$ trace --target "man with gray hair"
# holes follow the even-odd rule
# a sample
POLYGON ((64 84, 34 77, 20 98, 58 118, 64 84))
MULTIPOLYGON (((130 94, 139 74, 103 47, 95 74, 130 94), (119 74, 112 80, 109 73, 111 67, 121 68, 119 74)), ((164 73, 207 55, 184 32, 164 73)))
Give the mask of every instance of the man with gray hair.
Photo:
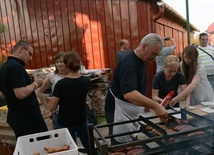
POLYGON ((7 117, 7 121, 8 123, 14 131, 17 139, 20 136, 41 132, 48 131, 48 129, 45 123, 41 113, 38 100, 34 91, 42 85, 43 81, 41 76, 35 78, 33 83, 30 77, 24 68, 25 64, 30 60, 31 60, 34 52, 32 47, 31 47, 30 43, 24 40, 19 40, 13 48, 12 55, 8 57, 7 61, 3 65, 0 70, 0 86, 1 96, 5 97, 7 101, 8 112, 7 117))
MULTIPOLYGON (((164 45, 162 38, 158 35, 154 33, 150 33, 143 38, 140 43, 138 47, 133 51, 128 52, 121 60, 117 65, 114 72, 113 80, 112 85, 110 91, 114 97, 115 103, 114 118, 114 122, 119 122, 137 118, 141 115, 145 114, 145 112, 148 112, 148 109, 152 109, 160 118, 167 118, 167 113, 166 109, 157 102, 147 97, 146 96, 146 88, 148 81, 147 74, 146 63, 154 60, 157 55, 159 55, 164 45)), ((129 132, 138 129, 139 125, 136 123, 128 123, 130 124, 117 125, 113 127, 113 134, 118 134, 122 132, 129 132)), ((127 136, 114 137, 117 142, 122 143, 134 140, 127 136)), ((134 133, 131 137, 138 138, 134 133)))

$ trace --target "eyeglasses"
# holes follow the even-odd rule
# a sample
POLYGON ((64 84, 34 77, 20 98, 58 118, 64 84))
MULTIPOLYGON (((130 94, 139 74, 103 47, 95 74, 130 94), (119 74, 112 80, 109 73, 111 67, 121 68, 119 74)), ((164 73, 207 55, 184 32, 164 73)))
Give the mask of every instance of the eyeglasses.
POLYGON ((29 56, 33 56, 33 52, 32 54, 26 47, 23 48, 27 51, 28 51, 29 56))

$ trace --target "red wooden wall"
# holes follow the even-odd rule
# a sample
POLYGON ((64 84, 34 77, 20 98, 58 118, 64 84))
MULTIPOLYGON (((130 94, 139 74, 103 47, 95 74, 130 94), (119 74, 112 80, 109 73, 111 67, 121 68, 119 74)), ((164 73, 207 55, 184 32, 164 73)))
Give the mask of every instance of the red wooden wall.
MULTIPOLYGON (((0 50, 0 54, 5 55, 10 55, 12 46, 20 39, 25 39, 32 43, 34 50, 33 60, 26 65, 26 68, 33 69, 44 67, 46 67, 53 63, 54 55, 61 51, 69 51, 74 50, 78 52, 82 58, 83 64, 89 69, 110 67, 110 68, 114 69, 116 64, 116 53, 120 50, 119 41, 124 38, 130 41, 131 49, 135 49, 138 45, 143 36, 151 32, 155 32, 163 36, 173 36, 177 41, 178 47, 174 53, 179 56, 179 54, 186 43, 186 35, 185 26, 179 23, 171 14, 167 13, 156 22, 153 22, 153 18, 158 14, 159 9, 154 0, 69 0, 0 0, 0 18, 5 26, 7 27, 7 31, 1 36, 0 50)), ((149 79, 150 79, 149 86, 151 89, 151 80, 155 72, 155 62, 148 65, 149 79)))
POLYGON ((0 0, 0 18, 8 29, 2 38, 0 53, 9 55, 11 51, 11 47, 20 39, 25 39, 31 42, 35 52, 33 59, 25 68, 39 68, 48 66, 53 63, 53 56, 62 51, 68 51, 75 50, 81 55, 83 63, 87 68, 100 68, 109 67, 114 68, 116 62, 115 58, 116 52, 120 49, 119 42, 123 37, 130 41, 132 49, 136 47, 143 36, 148 33, 148 22, 146 6, 146 2, 142 1, 110 0, 0 0))

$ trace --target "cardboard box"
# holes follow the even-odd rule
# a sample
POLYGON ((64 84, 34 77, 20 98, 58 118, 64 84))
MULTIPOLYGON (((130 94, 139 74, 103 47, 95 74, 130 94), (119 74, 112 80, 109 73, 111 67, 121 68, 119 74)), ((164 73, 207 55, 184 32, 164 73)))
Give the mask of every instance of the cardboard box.
POLYGON ((32 155, 37 152, 41 153, 39 154, 42 155, 78 155, 78 148, 76 144, 72 138, 67 128, 62 128, 64 129, 50 130, 52 131, 43 132, 35 134, 28 135, 19 137, 17 141, 17 142, 14 153, 13 155, 32 155), (70 146, 69 150, 59 152, 55 153, 48 154, 48 152, 43 148, 45 147, 58 148, 64 146, 64 145, 68 145, 70 146))

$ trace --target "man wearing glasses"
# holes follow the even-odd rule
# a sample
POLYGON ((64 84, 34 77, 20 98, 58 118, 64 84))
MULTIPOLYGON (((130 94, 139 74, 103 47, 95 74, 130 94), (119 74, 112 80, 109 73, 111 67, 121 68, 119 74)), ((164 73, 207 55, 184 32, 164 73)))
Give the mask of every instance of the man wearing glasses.
POLYGON ((24 40, 19 40, 13 48, 12 55, 8 57, 7 61, 3 65, 0 70, 0 86, 1 96, 6 98, 7 102, 8 110, 7 121, 8 123, 14 131, 17 139, 20 136, 46 131, 48 130, 41 113, 38 101, 34 91, 36 89, 42 85, 43 81, 41 77, 36 77, 33 83, 30 77, 24 68, 25 64, 32 59, 33 53, 33 49, 30 44, 30 43, 24 40))
POLYGON ((201 33, 199 36, 200 47, 199 45, 198 48, 197 47, 199 53, 198 60, 200 62, 204 65, 207 75, 207 77, 209 81, 212 86, 212 87, 214 91, 214 47, 209 45, 208 44, 208 34, 204 33, 201 33))

